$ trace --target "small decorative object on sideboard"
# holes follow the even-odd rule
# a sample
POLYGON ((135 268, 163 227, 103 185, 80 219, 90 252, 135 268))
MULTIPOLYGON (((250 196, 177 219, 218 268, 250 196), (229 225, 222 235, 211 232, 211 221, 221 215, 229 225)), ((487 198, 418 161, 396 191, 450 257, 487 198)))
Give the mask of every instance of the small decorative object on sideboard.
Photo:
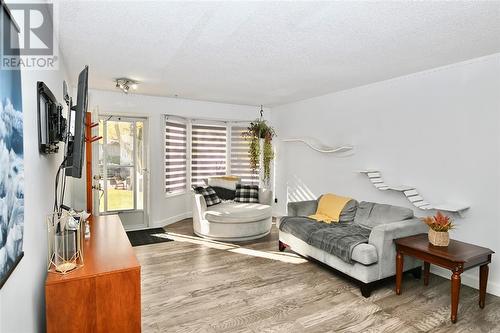
POLYGON ((448 231, 455 227, 450 217, 445 215, 438 211, 435 216, 430 216, 423 218, 423 222, 429 226, 428 238, 430 243, 435 246, 448 246, 450 241, 448 231))
POLYGON ((85 221, 81 214, 72 214, 62 210, 61 214, 57 212, 49 215, 47 219, 48 247, 48 271, 65 274, 79 267, 83 266, 83 239, 85 231, 85 221))

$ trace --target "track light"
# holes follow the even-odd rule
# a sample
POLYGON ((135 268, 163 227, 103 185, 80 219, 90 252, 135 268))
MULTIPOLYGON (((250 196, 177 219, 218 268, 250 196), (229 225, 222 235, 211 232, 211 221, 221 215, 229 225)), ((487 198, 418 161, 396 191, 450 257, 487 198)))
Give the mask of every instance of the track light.
POLYGON ((138 89, 138 82, 127 78, 119 78, 115 80, 116 84, 116 86, 114 87, 121 89, 126 95, 129 91, 131 87, 133 91, 138 89))

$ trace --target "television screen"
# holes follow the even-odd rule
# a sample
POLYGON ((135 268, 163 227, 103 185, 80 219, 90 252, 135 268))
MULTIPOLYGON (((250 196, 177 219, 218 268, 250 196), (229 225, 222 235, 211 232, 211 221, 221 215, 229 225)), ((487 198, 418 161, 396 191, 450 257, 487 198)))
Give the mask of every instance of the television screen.
POLYGON ((78 82, 77 103, 72 109, 70 117, 71 121, 70 126, 72 137, 69 139, 66 160, 66 175, 76 178, 81 178, 82 174, 82 170, 85 148, 85 120, 88 104, 88 66, 86 66, 79 76, 78 82))

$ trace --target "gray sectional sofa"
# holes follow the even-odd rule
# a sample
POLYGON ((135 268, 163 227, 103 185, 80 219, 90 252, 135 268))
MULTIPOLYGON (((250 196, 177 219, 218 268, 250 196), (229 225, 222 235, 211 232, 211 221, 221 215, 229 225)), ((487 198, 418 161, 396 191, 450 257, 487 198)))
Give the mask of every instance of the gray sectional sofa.
MULTIPOLYGON (((315 213, 318 205, 318 200, 288 203, 288 216, 281 218, 278 223, 279 231, 279 250, 283 251, 287 247, 301 256, 308 257, 327 265, 357 281, 360 285, 362 296, 369 297, 376 282, 395 275, 395 259, 396 255, 394 239, 417 234, 427 232, 427 226, 414 216, 413 211, 409 209, 390 205, 352 200, 346 204, 340 215, 340 222, 336 224, 329 224, 318 222, 306 217, 315 213)), ((421 262, 408 257, 405 261, 404 271, 412 270, 416 276, 420 276, 421 262)))

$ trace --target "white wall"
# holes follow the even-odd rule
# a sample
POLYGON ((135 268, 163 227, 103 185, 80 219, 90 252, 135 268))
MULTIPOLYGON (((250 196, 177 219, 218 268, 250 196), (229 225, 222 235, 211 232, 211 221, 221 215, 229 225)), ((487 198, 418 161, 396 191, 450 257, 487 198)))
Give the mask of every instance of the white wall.
MULTIPOLYGON (((451 232, 452 238, 488 247, 497 252, 490 267, 489 291, 500 296, 500 91, 500 54, 485 57, 366 86, 273 108, 272 119, 280 139, 288 137, 312 136, 329 145, 353 144, 357 150, 353 157, 341 158, 316 152, 299 143, 279 143, 277 150, 277 196, 281 213, 285 212, 287 191, 297 198, 315 197, 325 192, 334 192, 359 199, 412 207, 399 193, 377 191, 365 176, 354 172, 369 168, 381 170, 387 183, 412 185, 417 187, 426 200, 434 203, 452 201, 470 204, 471 208, 463 218, 456 217, 457 229, 451 232)), ((463 282, 477 286, 478 272, 476 268, 463 274, 463 282)), ((426 213, 414 209, 419 216, 426 213)), ((451 273, 440 271, 448 278, 451 273)))
MULTIPOLYGON (((44 286, 47 268, 47 238, 45 222, 45 217, 53 210, 54 196, 54 183, 56 172, 62 160, 62 155, 40 155, 38 151, 37 92, 36 85, 38 81, 44 81, 58 100, 62 102, 62 83, 66 78, 63 63, 60 61, 60 71, 41 70, 31 71, 23 71, 22 77, 24 148, 25 188, 25 206, 24 237, 23 244, 24 256, 10 277, 0 291, 0 332, 37 332, 45 329, 45 317, 44 286)), ((71 189, 67 187, 66 203, 71 200, 71 189)))
MULTIPOLYGON (((150 166, 150 226, 163 226, 191 216, 191 198, 190 193, 166 198, 164 188, 165 179, 164 174, 164 124, 163 115, 167 114, 201 119, 208 118, 230 120, 252 120, 259 117, 258 107, 196 101, 176 98, 156 97, 137 94, 126 95, 120 92, 113 92, 97 90, 91 90, 89 94, 89 110, 98 109, 100 114, 112 113, 113 114, 140 115, 149 117, 150 135, 150 166)), ((75 205, 80 207, 86 198, 77 196, 77 191, 75 191, 75 205)))

